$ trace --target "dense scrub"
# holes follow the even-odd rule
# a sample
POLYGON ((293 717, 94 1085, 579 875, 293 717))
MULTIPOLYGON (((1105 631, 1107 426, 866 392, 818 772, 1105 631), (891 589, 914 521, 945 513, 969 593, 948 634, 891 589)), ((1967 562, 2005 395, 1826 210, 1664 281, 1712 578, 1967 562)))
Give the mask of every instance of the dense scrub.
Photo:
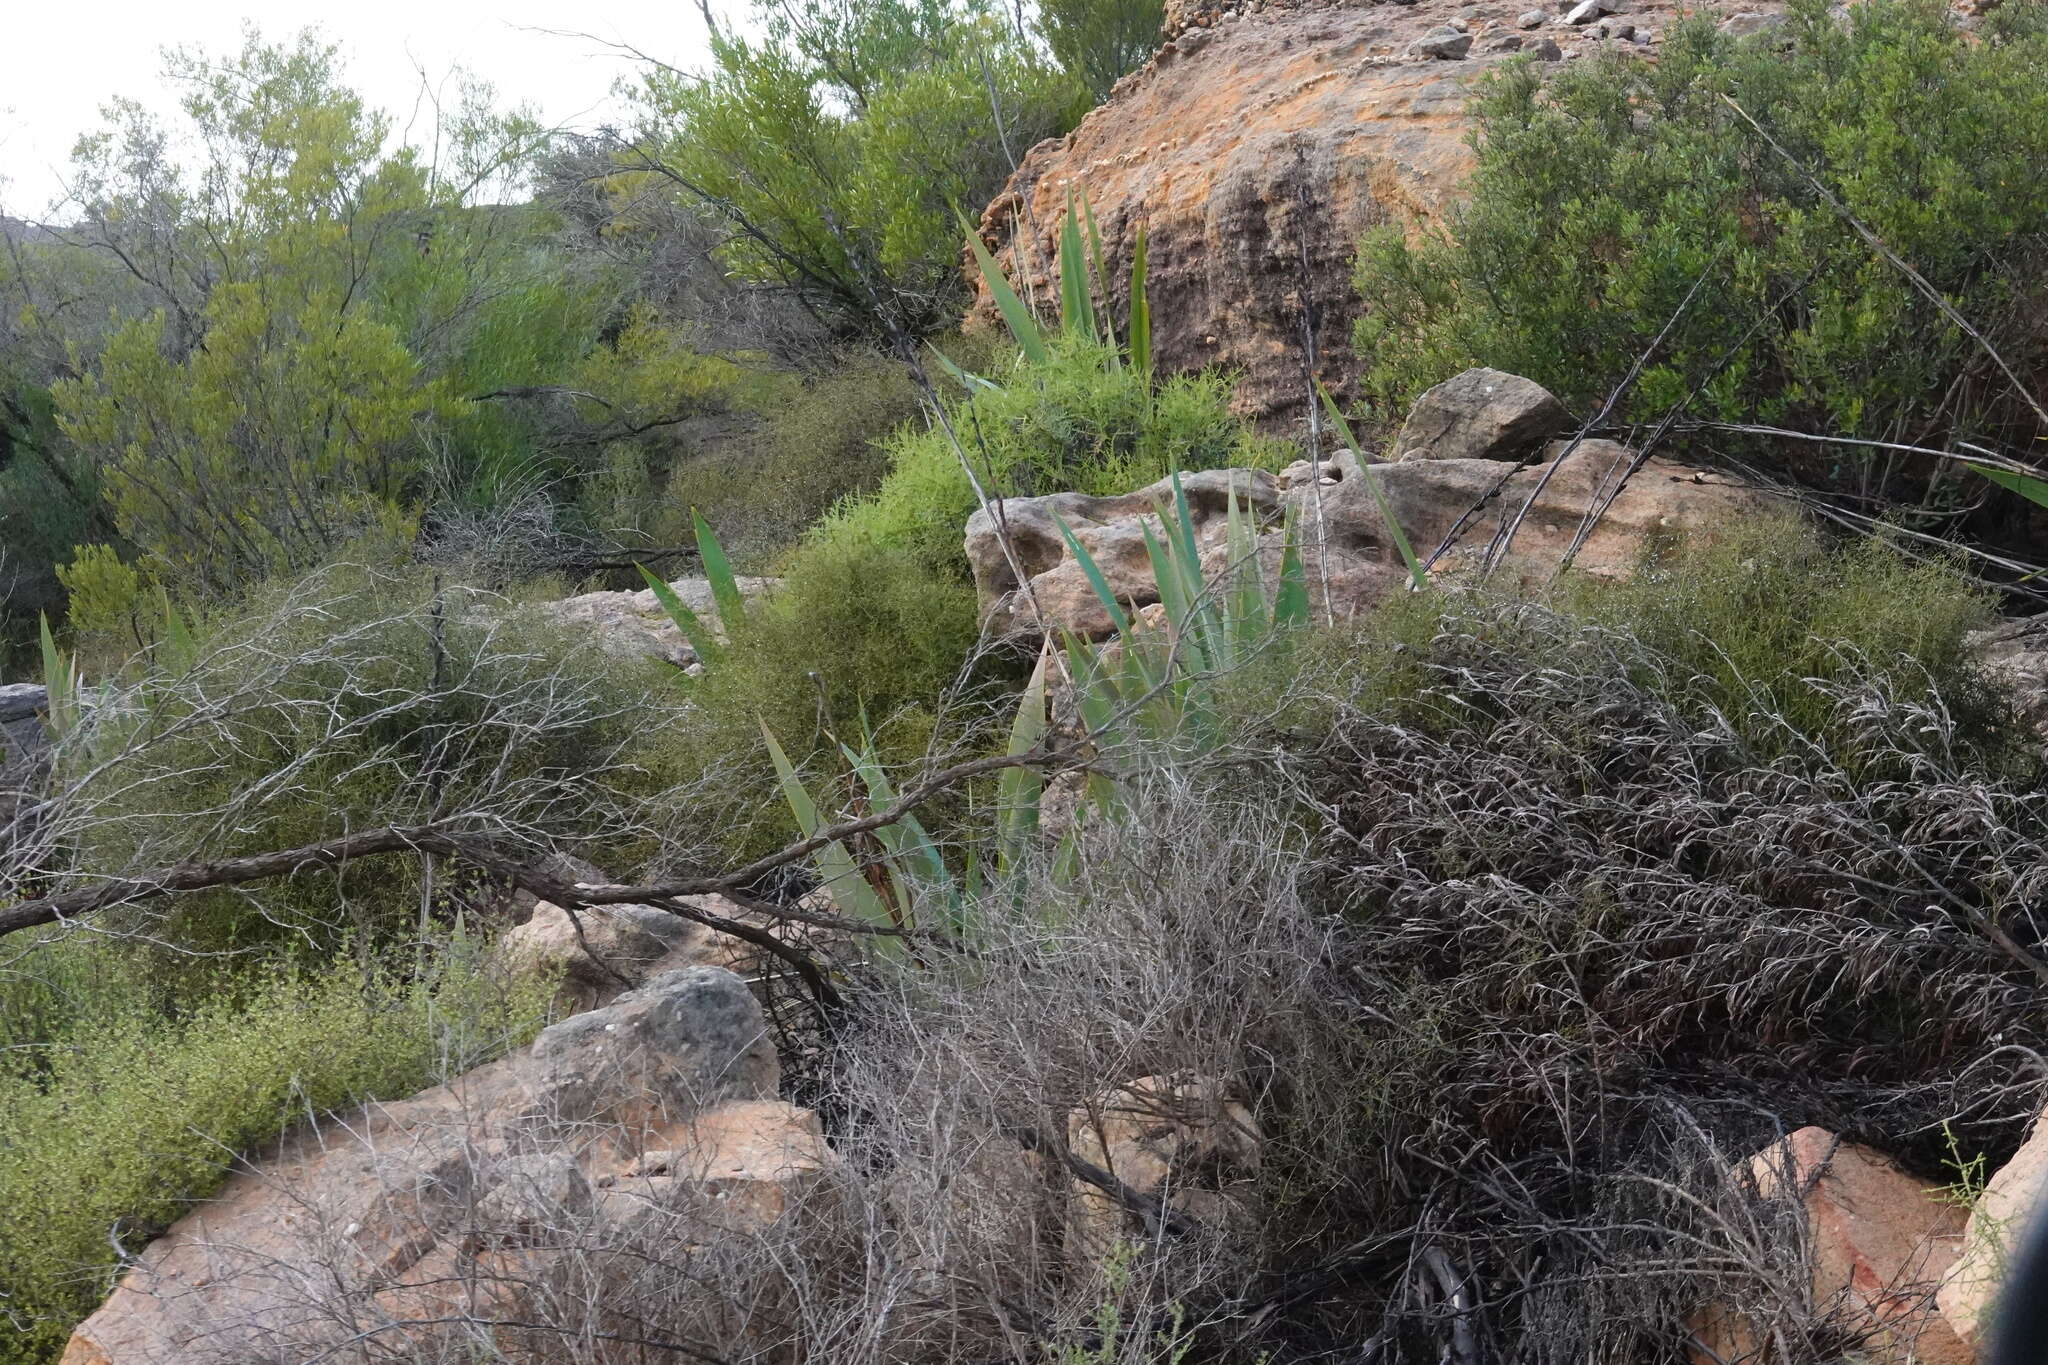
MULTIPOLYGON (((1783 530, 1775 542, 1667 560, 1661 572, 1575 612, 1490 594, 1415 597, 1357 627, 1303 636, 1222 687, 1205 745, 1140 744, 1098 759, 1118 786, 1067 847, 1017 861, 969 907, 962 945, 852 964, 835 1048, 791 1052, 792 1084, 823 1105, 847 1167, 762 1234, 700 1248, 679 1221, 621 1227, 566 1218, 551 1237, 569 1256, 520 1272, 545 1338, 627 1330, 706 1350, 743 1323, 762 1358, 887 1362, 1038 1357, 1093 1365, 1317 1360, 1374 1340, 1388 1359, 1437 1359, 1458 1348, 1529 1362, 1659 1358, 1684 1351, 1692 1313, 1714 1296, 1814 1360, 1851 1349, 1812 1300, 1798 1229, 1731 1174, 1742 1158, 1791 1127, 1824 1123, 1946 1184, 2008 1154, 2043 1098, 2037 964, 2048 794, 1993 697, 1950 706, 1950 661, 1981 602, 1961 581, 1858 546, 1832 553, 1783 530), (1262 1137, 1256 1166, 1077 1271, 1068 1173, 1027 1155, 1117 1084, 1157 1075, 1213 1077, 1250 1109, 1262 1137), (1760 685, 1718 670, 1709 637, 1688 640, 1678 621, 1824 632, 1813 672, 1760 685), (1877 580, 1890 584, 1896 616, 1864 610, 1877 580)), ((459 1322, 426 1358, 460 1359, 459 1322)), ((949 844, 976 839, 972 821, 943 826, 949 844)))
POLYGON ((240 1153, 258 1151, 294 1122, 370 1099, 403 1097, 526 1041, 544 1018, 545 992, 531 983, 491 979, 478 968, 475 941, 421 942, 434 964, 423 973, 402 961, 340 959, 308 968, 236 969, 218 964, 190 992, 170 993, 153 954, 82 936, 16 953, 0 970, 0 1287, 0 1361, 54 1360, 75 1322, 102 1301, 121 1265, 225 1177, 240 1153))
MULTIPOLYGON (((2037 77, 2048 46, 2040 4, 2009 5, 1991 12, 1981 33, 1962 32, 1943 5, 1911 1, 1832 12, 1819 3, 1794 4, 1787 28, 1739 42, 1698 18, 1667 32, 1654 65, 1615 54, 1571 65, 1546 80, 1535 65, 1509 68, 1480 94, 1471 195, 1446 238, 1413 244, 1380 230, 1363 242, 1355 280, 1368 310, 1357 331, 1369 391, 1397 412, 1415 392, 1474 363, 1532 376, 1584 411, 1595 410, 1640 354, 1649 362, 1615 416, 1647 424, 1680 407, 1685 419, 1770 425, 1938 448, 1962 438, 2028 455, 2035 421, 1993 359, 1858 235, 1859 222, 1932 284, 2029 383, 2048 363, 2040 303, 2048 289, 2048 188, 2032 170, 2048 158, 2048 99, 2037 77)), ((1769 447, 1725 437, 1716 442, 1830 490, 1952 513, 1992 491, 1952 465, 1848 447, 1769 447)))
MULTIPOLYGON (((876 832, 860 867, 945 923, 912 951, 827 944, 830 994, 785 1035, 787 1088, 826 1114, 845 1179, 744 1245, 664 1222, 603 1245, 565 1227, 538 1329, 553 1343, 631 1332, 726 1349, 743 1321, 767 1360, 1163 1362, 1485 1358, 1554 1363, 1672 1356, 1701 1298, 1718 1294, 1814 1359, 1838 1352, 1796 1266, 1796 1242, 1727 1170, 1785 1128, 1820 1122, 1944 1182, 2009 1151, 2040 1104, 2047 794, 2038 748, 1969 653, 1993 602, 1945 559, 1907 556, 1894 533, 1838 545, 1786 520, 1699 545, 1656 543, 1628 583, 1567 579, 1536 599, 1474 587, 1406 593, 1346 627, 1263 603, 1211 675, 1154 688, 1083 746, 1087 797, 1064 823, 1037 777, 960 784, 922 808, 917 862, 876 832), (1210 1078, 1257 1117, 1262 1157, 1227 1193, 1076 1264, 1059 1151, 1071 1114, 1143 1075, 1210 1078)), ((1226 376, 1150 374, 1131 318, 1006 343, 944 336, 928 377, 901 357, 956 314, 957 219, 1007 172, 1006 140, 1059 130, 1140 54, 1159 6, 1116 0, 1021 10, 934 3, 779 5, 699 83, 651 75, 633 139, 554 140, 470 100, 453 170, 395 152, 313 41, 197 67, 190 118, 225 154, 194 199, 131 125, 85 147, 91 197, 77 233, 1 259, 0 474, 10 600, 53 607, 54 749, 0 840, 0 904, 389 825, 443 829, 520 859, 571 852, 636 881, 736 866, 797 833, 771 735, 827 810, 863 815, 938 766, 1003 746, 1030 657, 982 635, 960 536, 981 495, 1127 491, 1180 469, 1283 465, 1298 454, 1230 411, 1226 376), (777 594, 728 615, 699 675, 607 656, 521 607, 691 541, 701 511, 744 569, 782 576, 777 594), (168 265, 159 278, 112 273, 89 247, 143 243, 168 265), (180 264, 242 213, 218 279, 180 264)), ((1795 18, 1786 52, 1682 28, 1655 68, 1591 60, 1489 87, 1473 201, 1452 242, 1368 241, 1359 263, 1374 395, 1391 404, 1475 361, 1529 372, 1586 408, 1680 312, 1620 414, 1782 422, 1928 444, 2021 430, 1981 352, 1923 305, 1721 98, 1730 95, 1978 320, 2016 364, 2036 366, 2047 123, 2035 11, 2008 5, 1970 42, 1909 0, 1795 18)), ((0 941, 0 1361, 47 1360, 126 1256, 292 1119, 444 1079, 531 1032, 549 982, 509 987, 479 965, 514 909, 505 866, 406 850, 128 905, 0 941)), ((1949 508, 1966 487, 1904 462, 1802 470, 1822 486, 1949 508)), ((798 859, 731 891, 771 914, 819 887, 818 863, 798 859)), ((364 1352, 474 1360, 478 1323, 461 1320, 440 1357, 386 1339, 364 1352)), ((1087 710, 1052 668, 1054 730, 1087 710)))

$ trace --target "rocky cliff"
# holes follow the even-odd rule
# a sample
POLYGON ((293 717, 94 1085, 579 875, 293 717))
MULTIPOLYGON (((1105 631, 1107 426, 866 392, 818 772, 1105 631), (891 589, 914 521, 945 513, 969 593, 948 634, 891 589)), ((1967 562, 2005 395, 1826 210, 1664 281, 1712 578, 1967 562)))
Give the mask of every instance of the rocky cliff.
POLYGON ((1304 393, 1304 335, 1313 332, 1319 377, 1340 390, 1355 372, 1347 345, 1358 303, 1348 283, 1359 234, 1371 225, 1390 222, 1419 233, 1441 225, 1473 163, 1466 106, 1475 81, 1519 52, 1543 60, 1570 60, 1608 44, 1651 53, 1680 8, 1666 0, 1418 0, 1409 4, 1347 0, 1234 0, 1222 5, 1186 0, 1168 6, 1167 40, 1151 62, 1128 77, 1070 135, 1035 147, 981 221, 983 239, 1036 297, 1054 298, 1055 235, 1069 195, 1085 195, 1098 219, 1113 280, 1122 281, 1138 227, 1146 226, 1156 356, 1169 370, 1221 365, 1241 372, 1237 399, 1247 411, 1279 420, 1299 411, 1304 393))

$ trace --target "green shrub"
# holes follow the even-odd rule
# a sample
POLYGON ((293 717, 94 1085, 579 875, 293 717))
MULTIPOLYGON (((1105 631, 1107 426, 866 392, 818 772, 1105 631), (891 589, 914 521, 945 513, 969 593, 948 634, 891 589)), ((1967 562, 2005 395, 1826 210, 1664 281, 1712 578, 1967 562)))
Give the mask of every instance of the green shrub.
POLYGON ((236 1157, 276 1137, 294 1120, 361 1101, 412 1093, 527 1040, 544 1019, 543 991, 488 980, 478 973, 473 945, 452 944, 430 977, 413 981, 384 968, 353 963, 228 973, 216 963, 212 989, 164 1012, 148 983, 152 957, 82 935, 39 947, 11 962, 0 982, 0 1362, 23 1365, 54 1359, 76 1321, 95 1309, 111 1285, 115 1240, 133 1253, 219 1183, 236 1157))
MULTIPOLYGON (((716 664, 686 688, 695 712, 688 724, 658 738, 648 765, 718 794, 723 848, 755 853, 791 837, 759 731, 764 721, 799 763, 817 756, 829 733, 852 743, 871 724, 884 760, 920 755, 933 736, 942 695, 959 678, 977 640, 977 607, 963 547, 965 524, 976 507, 974 490, 942 428, 912 423, 887 441, 888 471, 874 492, 843 500, 784 561, 782 591, 748 617, 716 664)), ((1017 358, 996 385, 945 398, 947 418, 990 494, 1121 493, 1183 469, 1276 462, 1280 453, 1228 411, 1226 382, 1214 376, 1177 377, 1157 386, 1099 342, 1062 333, 1044 365, 1017 358)), ((996 655, 983 661, 983 681, 1014 673, 1020 660, 996 655)), ((992 710, 978 724, 993 726, 992 710)))
MULTIPOLYGON (((840 499, 874 492, 887 472, 889 434, 917 416, 919 393, 904 366, 874 351, 849 350, 823 375, 813 379, 781 378, 753 409, 757 422, 740 432, 712 440, 703 451, 682 456, 670 475, 651 536, 664 545, 689 542, 688 509, 697 508, 715 528, 730 557, 744 570, 766 572, 840 499)), ((972 369, 987 361, 987 343, 949 338, 940 344, 972 369)))
MULTIPOLYGON (((1122 494, 1172 472, 1244 465, 1278 467, 1280 444, 1260 439, 1229 409, 1227 379, 1213 374, 1175 376, 1155 385, 1140 369, 1118 362, 1114 348, 1067 331, 1049 336, 1049 359, 1042 365, 1018 358, 995 385, 947 401, 948 423, 990 496, 1031 496, 1070 491, 1099 495, 1122 494)), ((822 525, 813 543, 865 540, 906 551, 936 576, 966 577, 962 532, 976 505, 974 489, 946 432, 935 425, 903 427, 889 444, 890 470, 875 495, 843 502, 822 525)))
POLYGON ((857 745, 863 726, 872 727, 880 755, 893 762, 918 756, 932 739, 941 695, 958 677, 976 642, 978 616, 973 589, 957 576, 940 576, 900 549, 838 536, 805 546, 779 594, 751 612, 715 665, 685 687, 691 711, 684 722, 651 736, 640 761, 651 770, 690 784, 693 824, 716 832, 712 844, 727 857, 755 856, 796 837, 776 790, 761 727, 766 726, 800 763, 830 749, 829 735, 857 745))
POLYGON ((1963 721, 1962 732, 1997 754, 2008 740, 2003 703, 1984 686, 1965 636, 1993 618, 1996 600, 1945 560, 1915 560, 1879 536, 1833 546, 1789 515, 1784 520, 1747 526, 1707 546, 1653 547, 1638 575, 1620 584, 1577 578, 1562 600, 1569 611, 1633 636, 1675 666, 1666 679, 1674 700, 1693 708, 1713 707, 1765 756, 1779 753, 1801 738, 1839 746, 1834 706, 1818 688, 1873 667, 1901 698, 1939 699, 1963 721))
MULTIPOLYGON (((1367 311, 1356 332, 1369 394, 1396 412, 1419 390, 1475 363, 1529 375, 1581 408, 1594 408, 1673 318, 1696 281, 1706 281, 1621 407, 1621 420, 1652 420, 1703 384, 1689 416, 1934 444, 1956 435, 2032 434, 2032 422, 1985 354, 1924 299, 1726 101, 1733 100, 2030 375, 2048 358, 2039 311, 2048 276, 2048 126, 2048 34, 2039 3, 2005 7, 1980 34, 1965 33, 1934 0, 1895 0, 1852 7, 1838 20, 1820 0, 1798 0, 1776 41, 1727 39, 1702 17, 1672 27, 1653 65, 1617 53, 1543 75, 1519 62, 1488 81, 1475 100, 1477 165, 1450 239, 1409 242, 1391 227, 1366 236, 1355 275, 1367 311)), ((1773 461, 1822 486, 1940 501, 1958 486, 1930 487, 1930 467, 1830 450, 1823 455, 1774 453, 1773 461)))
POLYGON ((744 227, 725 240, 719 255, 736 277, 799 296, 814 313, 876 336, 894 327, 921 334, 957 316, 964 295, 958 265, 958 208, 988 203, 1014 169, 1012 157, 1042 139, 1060 135, 1086 112, 1086 96, 1001 10, 973 0, 876 0, 872 3, 764 7, 766 22, 749 37, 728 32, 713 44, 714 67, 702 76, 662 67, 645 71, 638 97, 652 136, 646 145, 691 200, 744 227))
POLYGON ((1105 99, 1117 79, 1143 62, 1159 44, 1164 11, 1163 0, 1043 0, 1039 6, 1039 26, 1056 58, 1072 76, 1085 85, 1098 103, 1105 99))
MULTIPOLYGON (((1813 743, 1839 760, 1850 744, 1829 689, 1855 678, 1877 677, 1900 702, 1938 701, 1957 720, 1957 733, 1988 772, 2032 763, 2007 701, 1982 680, 1965 637, 1993 618, 1996 600, 1947 561, 1911 558, 1881 536, 1834 543, 1789 516, 1736 530, 1710 543, 1672 542, 1650 546, 1635 576, 1622 582, 1569 575, 1542 607, 1630 640, 1637 655, 1656 659, 1658 672, 1633 680, 1643 692, 1671 704, 1703 728, 1717 728, 1719 716, 1761 762, 1813 743)), ((1309 636, 1283 670, 1255 670, 1225 693, 1242 715, 1272 709, 1288 724, 1315 729, 1328 696, 1340 695, 1350 709, 1427 729, 1458 718, 1415 710, 1443 618, 1456 599, 1426 592, 1391 599, 1354 624, 1309 636), (1315 704, 1300 702, 1300 679, 1314 679, 1315 704)), ((1487 644, 1520 658, 1557 634, 1548 628, 1523 632, 1513 611, 1481 612, 1487 644)), ((1483 701, 1512 712, 1513 697, 1483 701)), ((1568 672, 1585 665, 1561 658, 1555 666, 1568 672)))

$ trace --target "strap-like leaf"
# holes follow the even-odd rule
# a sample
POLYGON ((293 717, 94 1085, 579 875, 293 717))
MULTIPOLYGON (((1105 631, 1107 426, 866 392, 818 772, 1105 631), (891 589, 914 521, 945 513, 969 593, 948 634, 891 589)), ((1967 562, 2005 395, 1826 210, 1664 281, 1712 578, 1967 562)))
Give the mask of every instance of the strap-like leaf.
POLYGON ((711 588, 720 627, 729 638, 743 619, 744 600, 731 564, 711 528, 694 506, 691 513, 700 559, 711 588))
POLYGON ((704 625, 692 609, 682 602, 671 586, 652 573, 643 563, 636 566, 657 601, 691 646, 699 661, 709 667, 719 648, 716 638, 704 625))
POLYGON ((1098 337, 1090 291, 1087 264, 1079 220, 1070 194, 1067 210, 1062 223, 1058 256, 1062 295, 1062 325, 1065 333, 1094 339, 1098 337))
POLYGON ((1109 586, 1096 560, 1074 536, 1063 520, 1055 515, 1055 523, 1070 553, 1079 565, 1091 587, 1105 607, 1115 630, 1120 634, 1128 631, 1129 623, 1122 606, 1109 586))
MULTIPOLYGON (((1003 769, 997 781, 999 868, 1015 867, 1026 855, 1037 829, 1044 782, 1042 774, 1035 768, 1020 766, 1003 769)), ((1046 731, 1046 696, 1045 657, 1043 653, 1025 688, 1012 723, 1006 752, 1011 758, 1027 754, 1038 746, 1046 731)))
MULTIPOLYGON (((823 885, 841 912, 879 926, 893 923, 880 898, 861 874, 858 862, 842 842, 832 840, 812 856, 823 885)), ((778 776, 778 783, 804 837, 815 837, 825 823, 816 803, 802 783, 779 743, 763 721, 760 727, 778 776)))
POLYGON ((1371 467, 1372 459, 1362 450, 1349 425, 1326 388, 1319 383, 1317 389, 1326 412, 1336 430, 1357 459, 1362 475, 1380 510, 1383 520, 1416 588, 1423 588, 1426 582, 1423 568, 1384 491, 1371 467))
POLYGON ((1131 274, 1128 331, 1128 350, 1133 367, 1148 378, 1152 367, 1151 330, 1146 279, 1147 269, 1146 234, 1141 225, 1136 234, 1131 274))
POLYGON ((1034 363, 1043 364, 1049 359, 1043 329, 1029 309, 1016 294, 982 241, 979 234, 962 214, 960 221, 984 280, 998 309, 1026 357, 1034 363))
POLYGON ((2002 468, 1965 462, 1965 466, 1974 472, 2044 507, 2048 507, 2048 481, 2002 468))
POLYGON ((1001 386, 986 378, 969 372, 960 366, 935 345, 928 344, 931 352, 942 369, 971 393, 977 389, 1000 392, 1001 386))

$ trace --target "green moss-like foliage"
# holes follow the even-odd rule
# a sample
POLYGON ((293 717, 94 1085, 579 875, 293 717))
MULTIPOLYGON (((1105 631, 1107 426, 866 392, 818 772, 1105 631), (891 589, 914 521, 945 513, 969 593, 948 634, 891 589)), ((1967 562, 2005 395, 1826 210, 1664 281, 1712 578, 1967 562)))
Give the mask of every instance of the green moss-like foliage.
POLYGON ((1765 757, 1807 740, 1840 750, 1845 736, 1825 688, 1875 668, 1897 698, 1939 701, 1962 721, 1961 732, 1994 756, 2007 749, 2006 708, 1980 677, 1965 636, 1992 620, 1996 601, 1946 561, 1911 558, 1880 535, 1834 547, 1790 517, 1744 528, 1706 547, 1653 547, 1638 575, 1623 584, 1577 579, 1562 600, 1575 613, 1634 637, 1673 665, 1662 681, 1675 701, 1699 713, 1712 708, 1765 757))
MULTIPOLYGON (((988 495, 1031 496, 1066 491, 1103 495, 1126 492, 1179 470, 1279 463, 1278 443, 1260 439, 1229 409, 1227 379, 1214 373, 1171 377, 1157 384, 1115 359, 1111 347, 1065 332, 1053 340, 1047 364, 1016 361, 996 388, 980 388, 947 404, 948 424, 988 495)), ((904 427, 890 444, 890 471, 874 496, 845 501, 821 527, 814 544, 872 542, 907 552, 936 575, 964 577, 966 569, 961 543, 966 521, 977 506, 973 487, 951 439, 936 425, 904 427)))

